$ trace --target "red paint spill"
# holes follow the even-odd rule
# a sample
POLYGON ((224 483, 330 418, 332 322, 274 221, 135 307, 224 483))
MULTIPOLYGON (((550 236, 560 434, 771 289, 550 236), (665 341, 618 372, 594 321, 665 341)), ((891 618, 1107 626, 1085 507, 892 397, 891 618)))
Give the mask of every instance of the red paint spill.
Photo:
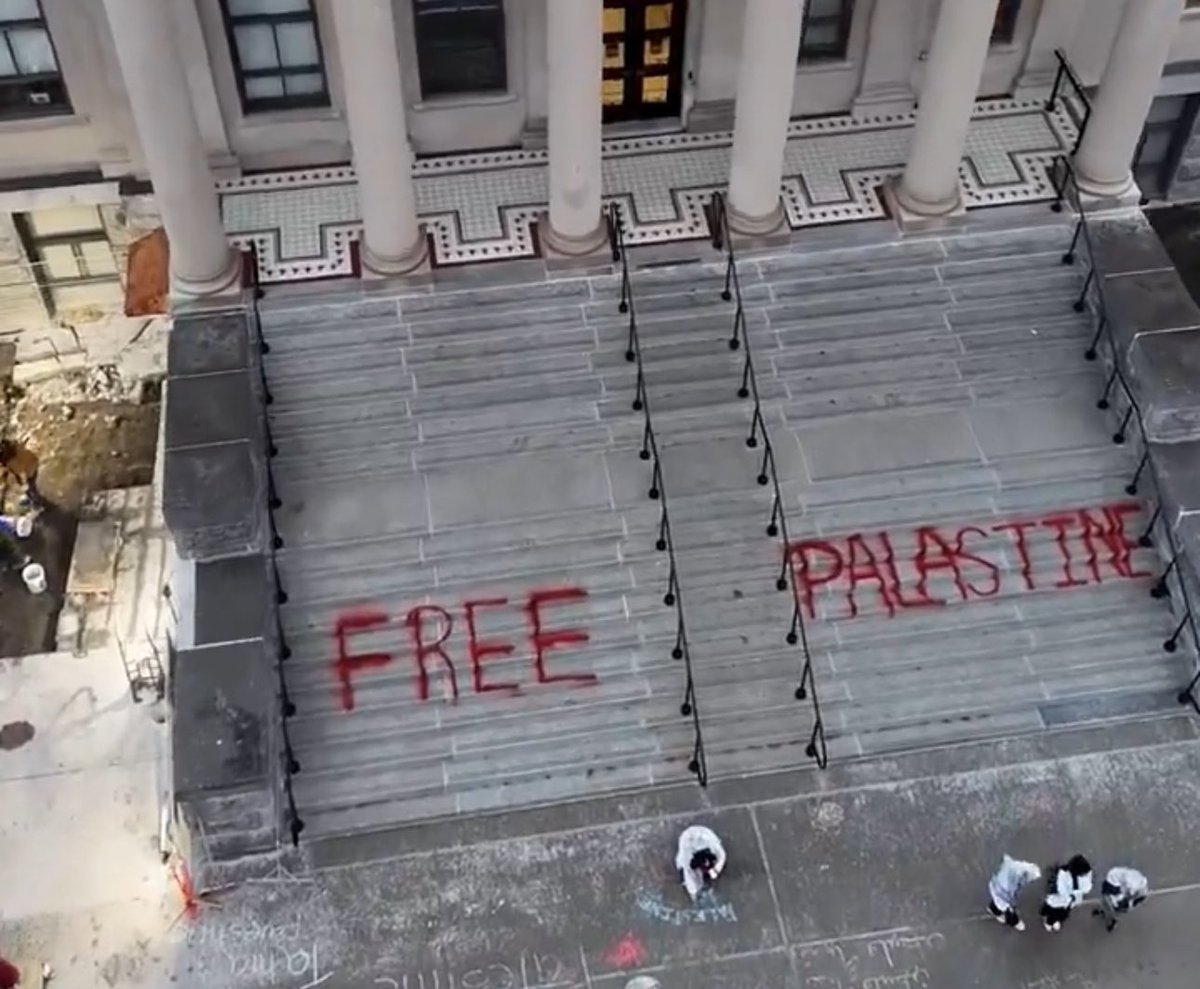
POLYGON ((171 874, 183 900, 182 915, 186 915, 190 919, 195 918, 199 913, 201 902, 197 895, 190 871, 186 863, 181 862, 172 866, 171 874))
POLYGON ((357 677, 389 665, 406 651, 412 657, 415 694, 423 702, 431 698, 433 678, 440 673, 450 703, 460 698, 459 664, 469 665, 471 690, 476 694, 499 692, 517 695, 523 687, 516 675, 518 663, 508 662, 508 677, 489 680, 488 664, 518 656, 519 643, 482 632, 481 625, 518 607, 524 614, 528 628, 526 651, 530 683, 588 685, 599 681, 591 672, 549 672, 548 661, 556 651, 588 644, 589 636, 585 629, 553 627, 552 608, 585 601, 589 595, 582 587, 566 586, 531 590, 521 604, 503 596, 466 600, 460 604, 462 620, 457 626, 451 609, 436 603, 413 606, 399 622, 380 609, 362 609, 345 612, 335 620, 333 634, 335 653, 331 666, 342 711, 354 711, 356 703, 354 685, 357 677), (396 637, 395 651, 352 651, 351 637, 372 632, 396 637), (465 628, 465 637, 460 631, 456 642, 455 630, 465 628))
POLYGON ((637 936, 632 933, 628 933, 604 952, 603 960, 608 964, 614 967, 624 969, 636 968, 643 965, 647 955, 645 947, 637 936))
POLYGON ((1104 506, 1051 513, 1043 517, 957 527, 921 526, 906 532, 855 533, 836 539, 812 539, 793 542, 788 548, 796 576, 796 597, 808 618, 816 618, 816 597, 819 592, 845 594, 843 618, 857 618, 861 605, 875 599, 889 618, 906 609, 945 605, 949 600, 993 597, 1001 592, 1006 581, 1020 580, 1025 590, 1081 587, 1116 579, 1133 579, 1152 575, 1133 568, 1132 551, 1136 547, 1126 528, 1127 520, 1143 510, 1137 502, 1122 502, 1104 506), (1017 565, 1015 574, 984 555, 986 541, 998 534, 1008 537, 1002 551, 1011 554, 1017 565), (940 598, 931 593, 928 582, 935 577, 948 578, 951 586, 940 598), (1039 540, 1052 543, 1058 553, 1034 553, 1039 540))

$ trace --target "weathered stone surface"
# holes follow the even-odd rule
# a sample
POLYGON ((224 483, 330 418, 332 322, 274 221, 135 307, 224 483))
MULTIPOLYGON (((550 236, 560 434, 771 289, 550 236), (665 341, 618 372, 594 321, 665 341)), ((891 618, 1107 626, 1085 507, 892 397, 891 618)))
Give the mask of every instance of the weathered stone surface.
POLYGON ((1104 290, 1111 333, 1124 366, 1128 366, 1131 349, 1140 333, 1158 330, 1169 330, 1200 325, 1200 311, 1175 270, 1169 269, 1104 277, 1104 290))
POLYGON ((257 462, 251 442, 168 450, 165 455, 163 499, 164 516, 181 556, 200 560, 260 551, 264 547, 265 511, 265 485, 261 478, 262 465, 257 462))
POLYGON ((249 352, 248 330, 245 313, 239 310, 180 315, 175 319, 168 343, 168 373, 171 377, 237 370, 247 368, 249 352))
POLYGON ((172 378, 167 389, 165 442, 167 449, 249 440, 257 435, 258 423, 252 395, 250 374, 245 369, 204 375, 172 378))
POLYGON ((1139 211, 1118 218, 1098 220, 1089 218, 1089 239, 1097 269, 1109 277, 1136 272, 1146 272, 1158 269, 1174 270, 1170 257, 1144 214, 1139 211))
POLYGON ((1155 483, 1154 487, 1163 502, 1163 514, 1166 521, 1176 528, 1186 513, 1200 512, 1200 441, 1170 443, 1152 443, 1151 454, 1155 483))
POLYGON ((197 563, 195 575, 195 615, 194 638, 197 646, 264 637, 269 616, 268 560, 261 554, 247 555, 197 563))
POLYGON ((1130 356, 1130 383, 1137 396, 1148 437, 1154 442, 1167 443, 1200 438, 1200 324, 1191 327, 1139 334, 1130 356))
POLYGON ((183 797, 197 791, 226 791, 272 778, 275 770, 268 760, 273 749, 272 736, 277 717, 273 668, 261 641, 252 641, 183 650, 176 654, 172 695, 175 712, 173 734, 173 761, 176 795, 183 797))

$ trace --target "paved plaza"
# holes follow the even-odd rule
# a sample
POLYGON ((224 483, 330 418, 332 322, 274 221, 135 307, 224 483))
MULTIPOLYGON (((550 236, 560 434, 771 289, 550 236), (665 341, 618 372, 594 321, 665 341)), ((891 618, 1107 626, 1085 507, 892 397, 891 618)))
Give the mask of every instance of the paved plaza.
MULTIPOLYGON (((1082 729, 1018 741, 986 743, 831 769, 826 776, 800 772, 715 785, 706 792, 688 787, 410 831, 404 835, 311 845, 286 867, 213 896, 192 916, 179 916, 179 900, 141 901, 73 899, 69 884, 56 885, 57 914, 27 917, 5 910, 0 937, 32 958, 47 952, 60 971, 54 985, 69 989, 103 986, 203 989, 593 989, 1132 989, 1192 989, 1195 985, 1195 914, 1200 905, 1200 851, 1191 839, 1200 811, 1200 755, 1194 719, 1181 715, 1150 722, 1082 729), (991 922, 983 912, 987 876, 1005 851, 1044 863, 1082 849, 1099 869, 1129 861, 1151 877, 1152 899, 1107 935, 1086 903, 1057 937, 1044 933, 1036 921, 1036 889, 1023 904, 1031 929, 1020 935, 991 922), (711 901, 694 909, 671 873, 677 831, 694 820, 712 825, 726 841, 731 862, 711 901)), ((47 874, 13 867, 7 882, 38 883, 47 874)))

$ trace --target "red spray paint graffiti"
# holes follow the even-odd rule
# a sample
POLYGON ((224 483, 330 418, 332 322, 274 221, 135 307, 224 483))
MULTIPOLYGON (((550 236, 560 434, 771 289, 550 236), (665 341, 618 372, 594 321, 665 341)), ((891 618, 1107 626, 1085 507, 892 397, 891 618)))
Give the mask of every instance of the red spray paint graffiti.
MULTIPOLYGON (((413 662, 417 697, 424 702, 430 698, 432 672, 444 675, 450 699, 456 701, 460 693, 458 670, 449 645, 456 624, 450 611, 438 604, 416 605, 397 623, 385 612, 373 609, 346 612, 337 618, 333 632, 336 654, 332 666, 343 711, 355 709, 354 679, 359 675, 391 665, 397 655, 389 651, 353 652, 350 641, 353 636, 386 630, 401 623, 405 628, 413 662)), ((590 637, 583 629, 546 627, 554 620, 547 612, 553 607, 587 600, 587 591, 579 587, 559 587, 531 591, 521 607, 527 619, 530 662, 534 683, 543 684, 589 685, 598 682, 592 673, 551 673, 548 667, 552 652, 568 647, 585 645, 590 637)), ((477 694, 499 692, 516 695, 522 688, 517 680, 489 681, 485 665, 490 661, 512 657, 518 645, 501 639, 484 637, 479 626, 484 612, 511 607, 507 597, 466 600, 461 605, 466 631, 465 656, 470 669, 472 691, 477 694)))
POLYGON ((792 542, 788 548, 796 574, 796 593, 809 619, 816 617, 816 594, 821 591, 845 593, 845 617, 857 617, 863 594, 873 594, 890 618, 902 610, 943 606, 955 598, 963 601, 995 596, 1016 576, 985 555, 997 536, 1004 537, 1004 548, 1015 554, 1021 586, 1027 590, 1080 587, 1115 579, 1130 579, 1152 576, 1149 572, 1135 570, 1131 555, 1135 546, 1126 529, 1126 520, 1142 510, 1138 503, 1126 502, 1060 512, 1039 518, 959 527, 953 531, 934 526, 921 526, 904 535, 886 532, 858 533, 834 539, 811 539, 792 542), (944 597, 930 593, 930 578, 948 577, 954 589, 944 597), (1038 539, 1051 542, 1058 552, 1036 554, 1038 539))

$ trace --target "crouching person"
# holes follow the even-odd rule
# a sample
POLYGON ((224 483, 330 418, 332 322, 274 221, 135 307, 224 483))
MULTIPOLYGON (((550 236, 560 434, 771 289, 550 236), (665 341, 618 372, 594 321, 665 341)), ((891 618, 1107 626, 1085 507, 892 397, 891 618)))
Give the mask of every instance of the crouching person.
POLYGON ((726 854, 719 838, 710 828, 694 825, 685 829, 679 837, 675 864, 682 882, 692 901, 696 901, 701 891, 711 886, 724 869, 726 862, 726 854))

